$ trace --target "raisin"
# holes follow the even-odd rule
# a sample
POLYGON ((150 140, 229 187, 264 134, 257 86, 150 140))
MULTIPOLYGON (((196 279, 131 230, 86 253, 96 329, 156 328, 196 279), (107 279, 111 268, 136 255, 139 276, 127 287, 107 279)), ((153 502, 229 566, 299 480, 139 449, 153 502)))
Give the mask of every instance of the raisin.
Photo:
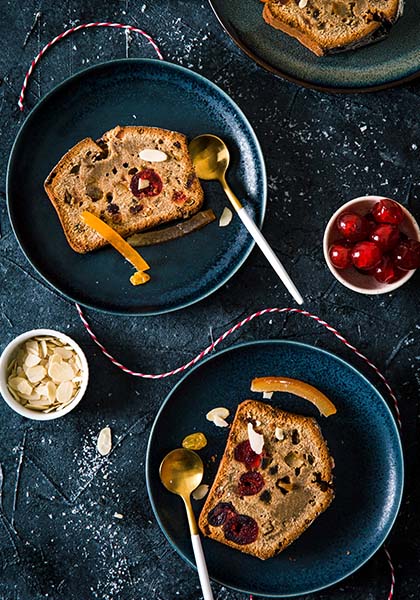
POLYGON ((176 148, 180 149, 181 147, 181 145, 179 141, 175 141, 173 144, 176 148))
POLYGON ((262 464, 261 467, 263 470, 267 468, 272 461, 272 457, 266 456, 264 456, 262 460, 262 464))
POLYGON ((128 174, 133 175, 137 172, 138 169, 135 167, 133 167, 129 169, 128 174))
POLYGON ((80 164, 75 164, 77 165, 74 165, 70 171, 70 174, 78 174, 80 170, 80 164))
POLYGON ((106 208, 107 211, 111 214, 115 214, 119 212, 119 210, 120 210, 118 205, 114 203, 109 203, 106 208))
POLYGON ((129 211, 130 213, 134 215, 134 214, 138 214, 143 208, 144 207, 140 204, 138 205, 130 206, 129 211))
POLYGON ((113 198, 113 194, 110 192, 109 191, 106 195, 106 199, 108 203, 111 202, 112 202, 113 198))
POLYGON ((187 179, 185 186, 186 189, 189 189, 192 185, 196 177, 195 173, 190 173, 187 179))
POLYGON ((241 496, 250 496, 255 495, 260 492, 263 488, 265 484, 264 479, 261 474, 255 471, 249 471, 242 474, 239 480, 238 489, 238 494, 241 496))
POLYGON ((113 174, 117 174, 117 170, 116 167, 112 167, 114 168, 112 170, 113 174))
POLYGON ((103 195, 103 193, 101 189, 94 185, 87 185, 86 188, 86 194, 90 197, 93 202, 95 202, 101 199, 103 195))
POLYGON ((239 514, 240 515, 235 515, 224 524, 223 530, 226 539, 239 545, 245 545, 254 542, 258 536, 258 526, 255 520, 247 515, 239 514))
POLYGON ((234 453, 234 458, 239 462, 244 463, 248 470, 253 470, 259 468, 261 464, 262 460, 262 454, 256 454, 252 449, 248 440, 245 440, 236 446, 234 453))
POLYGON ((216 505, 208 514, 207 520, 211 526, 218 527, 223 525, 236 515, 236 511, 231 503, 221 502, 216 505))
POLYGON ((123 165, 124 168, 128 168, 129 164, 126 162, 124 162, 123 165))
POLYGON ((299 432, 295 429, 293 429, 291 438, 292 444, 296 445, 299 444, 300 440, 299 432))
POLYGON ((186 195, 181 191, 175 191, 172 196, 172 200, 175 204, 179 205, 183 205, 187 199, 186 195))
POLYGON ((272 475, 273 475, 277 474, 278 470, 278 465, 275 465, 269 469, 269 473, 272 475))
POLYGON ((162 190, 163 185, 160 176, 152 169, 145 169, 141 171, 134 174, 131 180, 130 185, 131 192, 138 198, 151 197, 159 195, 162 190), (139 190, 139 182, 142 180, 147 180, 150 184, 146 187, 139 190))
POLYGON ((271 502, 272 496, 270 491, 268 490, 264 490, 260 496, 260 500, 266 504, 268 504, 271 502))

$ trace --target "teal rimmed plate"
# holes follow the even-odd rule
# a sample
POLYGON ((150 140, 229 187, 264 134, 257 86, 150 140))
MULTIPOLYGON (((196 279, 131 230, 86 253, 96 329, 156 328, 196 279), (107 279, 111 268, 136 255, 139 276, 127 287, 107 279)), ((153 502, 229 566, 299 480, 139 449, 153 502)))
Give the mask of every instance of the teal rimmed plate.
POLYGON ((420 69, 420 0, 413 0, 406 2, 403 16, 392 28, 389 36, 380 42, 352 51, 345 52, 326 57, 317 57, 296 40, 266 24, 262 17, 263 3, 259 0, 208 0, 222 26, 238 46, 252 59, 266 69, 297 84, 325 91, 340 92, 355 92, 372 91, 397 85, 418 76, 420 69))
MULTIPOLYGON (((203 133, 213 133, 225 139, 233 157, 228 177, 238 196, 244 199, 258 225, 262 225, 266 203, 266 172, 259 143, 247 119, 235 103, 216 85, 190 70, 162 61, 146 59, 124 59, 97 65, 67 79, 43 98, 27 117, 17 137, 10 156, 7 178, 7 198, 9 214, 14 231, 24 253, 33 266, 50 285, 67 297, 86 306, 109 312, 137 315, 152 315, 176 310, 194 303, 220 288, 241 266, 254 246, 253 240, 235 216, 228 227, 220 228, 217 220, 199 231, 180 239, 140 250, 151 266, 151 280, 146 285, 135 287, 128 282, 133 270, 111 247, 84 255, 76 254, 67 243, 58 218, 43 188, 44 179, 63 154, 78 141, 89 136, 95 138, 116 125, 150 125, 180 131, 190 138, 203 133)), ((204 181, 205 208, 212 208, 218 217, 227 203, 219 184, 204 181)))
MULTIPOLYGON (((207 538, 203 542, 210 577, 221 584, 246 593, 277 598, 307 594, 337 583, 361 567, 380 547, 388 535, 399 510, 403 488, 404 471, 401 443, 394 419, 384 399, 368 380, 348 363, 328 352, 305 344, 286 341, 264 341, 239 345, 208 358, 185 375, 168 395, 157 416, 150 435, 146 461, 146 479, 152 508, 162 530, 179 555, 190 564, 194 562, 184 508, 181 500, 164 489, 159 479, 159 464, 167 452, 180 445, 185 435, 201 430, 208 439, 208 446, 200 452, 205 464, 204 484, 212 482, 226 442, 227 432, 206 421, 205 414, 217 405, 230 409, 230 422, 239 402, 248 398, 261 399, 261 395, 250 393, 250 383, 253 377, 268 375, 283 375, 301 379, 319 388, 336 404, 337 414, 327 418, 320 417, 316 409, 306 401, 287 394, 275 394, 270 402, 292 412, 313 416, 318 420, 335 462, 335 498, 330 506, 297 541, 276 557, 265 561, 246 555, 207 538)), ((192 501, 197 517, 204 501, 192 501)))

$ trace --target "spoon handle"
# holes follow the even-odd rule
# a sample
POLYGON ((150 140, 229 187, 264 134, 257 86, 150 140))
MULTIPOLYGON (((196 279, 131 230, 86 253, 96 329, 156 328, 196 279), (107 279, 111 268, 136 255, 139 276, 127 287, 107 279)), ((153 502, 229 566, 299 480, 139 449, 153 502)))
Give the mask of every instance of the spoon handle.
POLYGON ((204 600, 213 600, 213 596, 211 588, 206 564, 201 542, 199 534, 192 534, 191 537, 194 554, 200 582, 202 590, 204 600))
POLYGON ((245 207, 242 206, 237 212, 241 220, 267 259, 270 264, 289 292, 298 304, 303 304, 303 299, 293 282, 280 261, 270 246, 253 220, 248 214, 245 207))

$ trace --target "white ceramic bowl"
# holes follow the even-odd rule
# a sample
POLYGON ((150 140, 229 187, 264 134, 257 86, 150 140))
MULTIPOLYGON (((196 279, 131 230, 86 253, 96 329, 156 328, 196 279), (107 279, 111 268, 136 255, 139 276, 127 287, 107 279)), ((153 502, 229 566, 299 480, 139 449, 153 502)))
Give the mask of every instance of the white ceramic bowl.
MULTIPOLYGON (((336 221, 338 216, 344 212, 351 211, 363 215, 367 214, 375 203, 386 197, 372 195, 359 197, 348 202, 343 205, 333 214, 328 223, 324 233, 323 244, 324 258, 331 272, 339 282, 348 288, 359 293, 370 295, 377 295, 392 292, 406 283, 414 274, 415 270, 408 271, 403 277, 393 283, 388 284, 379 282, 372 276, 362 274, 353 268, 340 270, 333 265, 330 259, 328 250, 332 244, 342 239, 336 227, 336 221)), ((400 226, 401 231, 409 237, 420 241, 420 229, 416 221, 409 211, 403 206, 394 200, 402 209, 405 217, 400 226)))
POLYGON ((59 418, 67 414, 75 408, 84 395, 87 387, 89 376, 88 364, 85 355, 79 345, 68 336, 60 332, 49 329, 35 329, 21 334, 11 341, 6 347, 0 357, 0 392, 3 398, 6 402, 14 411, 23 416, 30 419, 42 421, 46 421, 59 418), (82 365, 82 381, 79 390, 71 403, 61 410, 48 413, 39 412, 25 407, 16 400, 9 391, 7 385, 7 368, 19 348, 22 344, 35 336, 49 336, 58 338, 74 349, 79 357, 82 365))

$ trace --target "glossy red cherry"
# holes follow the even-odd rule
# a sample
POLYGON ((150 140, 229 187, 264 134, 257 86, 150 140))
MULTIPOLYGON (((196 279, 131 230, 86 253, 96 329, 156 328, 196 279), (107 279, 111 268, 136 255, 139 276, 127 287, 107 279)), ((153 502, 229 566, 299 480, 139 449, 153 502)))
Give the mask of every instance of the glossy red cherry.
POLYGON ((412 239, 408 239, 400 242, 392 253, 392 259, 396 267, 405 271, 420 268, 420 242, 412 239))
POLYGON ((382 199, 374 205, 372 210, 372 214, 374 218, 377 223, 387 223, 391 224, 396 225, 400 224, 404 218, 404 214, 402 209, 397 203, 392 200, 388 199, 382 199))
POLYGON ((260 473, 255 471, 250 471, 243 473, 240 477, 238 485, 238 494, 241 496, 249 496, 254 495, 260 492, 263 488, 265 484, 264 479, 260 473))
POLYGON ((382 260, 377 267, 373 270, 372 274, 377 281, 381 283, 385 283, 389 284, 395 282, 403 276, 403 272, 398 269, 394 264, 390 257, 384 256, 382 260))
POLYGON ((163 185, 161 178, 153 169, 145 169, 134 174, 131 179, 130 186, 131 191, 134 196, 141 199, 147 197, 151 197, 159 195, 161 193, 163 185), (142 182, 144 182, 145 187, 142 187, 142 182))
POLYGON ((258 536, 258 525, 254 519, 246 515, 238 514, 233 517, 226 522, 223 529, 226 539, 240 545, 245 545, 254 542, 258 536))
POLYGON ((333 265, 338 269, 345 269, 349 268, 352 264, 352 258, 351 254, 352 250, 351 246, 339 243, 336 243, 331 246, 329 250, 329 257, 333 265))
POLYGON ((348 212, 344 212, 339 215, 336 222, 337 229, 346 240, 353 242, 361 241, 368 238, 369 232, 369 224, 365 217, 356 213, 348 212))
POLYGON ((219 502, 208 514, 208 521, 210 525, 215 527, 219 527, 223 525, 231 518, 237 513, 233 506, 230 502, 219 502))
POLYGON ((244 463, 248 470, 253 470, 259 468, 261 464, 262 460, 262 454, 256 454, 252 449, 248 440, 245 440, 236 446, 234 452, 234 458, 239 462, 244 463))
POLYGON ((388 252, 395 248, 400 240, 400 232, 397 226, 386 223, 376 225, 376 226, 371 232, 369 236, 369 240, 374 242, 378 244, 384 253, 388 252))
POLYGON ((378 265, 382 258, 382 252, 380 248, 376 243, 369 241, 366 241, 355 244, 353 248, 352 253, 352 258, 353 264, 357 269, 366 270, 372 269, 378 265))

